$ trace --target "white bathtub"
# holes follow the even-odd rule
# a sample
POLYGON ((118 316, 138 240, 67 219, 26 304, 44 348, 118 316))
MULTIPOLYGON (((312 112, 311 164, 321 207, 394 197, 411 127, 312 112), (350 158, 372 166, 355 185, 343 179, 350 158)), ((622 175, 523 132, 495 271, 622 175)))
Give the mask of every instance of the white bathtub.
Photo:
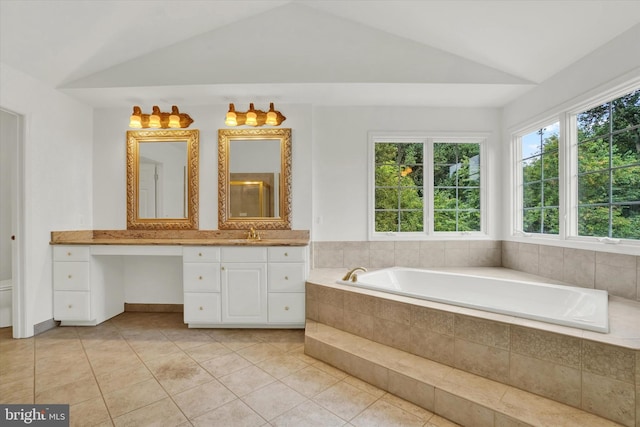
POLYGON ((365 273, 357 272, 357 282, 337 281, 341 284, 381 291, 454 305, 530 319, 604 333, 608 333, 608 295, 607 291, 567 286, 453 273, 400 267, 394 267, 365 273))

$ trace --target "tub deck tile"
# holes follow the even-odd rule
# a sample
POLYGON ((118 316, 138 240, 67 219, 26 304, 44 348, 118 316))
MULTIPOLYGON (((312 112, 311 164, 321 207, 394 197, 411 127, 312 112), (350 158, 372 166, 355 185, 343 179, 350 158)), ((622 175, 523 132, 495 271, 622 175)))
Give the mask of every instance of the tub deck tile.
POLYGON ((352 375, 408 400, 430 411, 463 425, 485 426, 505 425, 553 427, 610 427, 622 425, 577 408, 495 381, 410 354, 351 334, 325 325, 310 323, 305 335, 305 352, 352 375))

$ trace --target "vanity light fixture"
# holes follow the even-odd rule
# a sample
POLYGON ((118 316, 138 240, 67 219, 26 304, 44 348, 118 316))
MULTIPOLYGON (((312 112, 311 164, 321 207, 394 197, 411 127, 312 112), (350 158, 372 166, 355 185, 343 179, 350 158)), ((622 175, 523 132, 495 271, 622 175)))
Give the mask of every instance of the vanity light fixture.
POLYGON ((238 126, 242 125, 255 126, 264 126, 262 125, 279 126, 287 118, 274 108, 274 103, 270 103, 270 107, 269 111, 256 110, 253 103, 250 103, 249 111, 241 112, 236 111, 233 103, 231 103, 225 118, 225 125, 230 126, 238 126))
POLYGON ((187 128, 194 121, 187 113, 180 113, 177 106, 172 106, 172 110, 171 113, 165 112, 161 112, 159 106, 153 106, 151 115, 147 114, 143 114, 139 106, 133 106, 133 113, 130 117, 129 127, 138 129, 143 128, 159 128, 163 129, 172 128, 187 128))

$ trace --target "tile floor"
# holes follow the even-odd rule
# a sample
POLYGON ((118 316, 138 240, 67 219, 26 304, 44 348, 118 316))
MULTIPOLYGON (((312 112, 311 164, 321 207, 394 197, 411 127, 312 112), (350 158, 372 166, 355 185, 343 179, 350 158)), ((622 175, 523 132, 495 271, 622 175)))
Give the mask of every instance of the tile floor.
POLYGON ((189 329, 183 324, 182 313, 124 313, 96 327, 59 327, 29 339, 12 340, 10 328, 0 329, 0 403, 70 403, 71 426, 296 426, 415 426, 446 427, 457 425, 304 354, 304 330, 261 330, 189 329))

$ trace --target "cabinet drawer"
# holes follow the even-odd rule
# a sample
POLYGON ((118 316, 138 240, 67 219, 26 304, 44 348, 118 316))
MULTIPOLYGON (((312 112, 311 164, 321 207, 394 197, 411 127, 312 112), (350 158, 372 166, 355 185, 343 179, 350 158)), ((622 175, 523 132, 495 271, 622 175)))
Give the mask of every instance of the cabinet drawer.
POLYGON ((267 247, 223 247, 221 250, 221 260, 224 262, 267 262, 267 247))
POLYGON ((54 294, 54 320, 92 320, 90 316, 90 292, 86 291, 56 291, 54 294))
POLYGON ((188 292, 184 294, 184 323, 217 323, 221 322, 221 301, 219 293, 204 293, 188 292))
POLYGON ((86 246, 53 246, 53 261, 89 261, 90 255, 90 248, 86 246))
POLYGON ((54 262, 53 267, 53 286, 54 290, 71 290, 76 291, 85 290, 89 290, 89 262, 76 261, 74 262, 54 262))
POLYGON ((303 323, 305 320, 305 293, 276 293, 268 295, 268 321, 271 323, 303 323))
POLYGON ((216 263, 183 263, 183 286, 185 292, 195 291, 196 292, 220 292, 220 264, 216 263))
POLYGON ((199 262, 220 262, 220 247, 183 247, 183 262, 190 262, 194 263, 199 262))
POLYGON ((281 247, 268 247, 269 262, 301 262, 305 261, 307 248, 303 247, 279 246, 281 247))
POLYGON ((305 263, 270 263, 268 267, 268 288, 269 292, 305 292, 305 263))

